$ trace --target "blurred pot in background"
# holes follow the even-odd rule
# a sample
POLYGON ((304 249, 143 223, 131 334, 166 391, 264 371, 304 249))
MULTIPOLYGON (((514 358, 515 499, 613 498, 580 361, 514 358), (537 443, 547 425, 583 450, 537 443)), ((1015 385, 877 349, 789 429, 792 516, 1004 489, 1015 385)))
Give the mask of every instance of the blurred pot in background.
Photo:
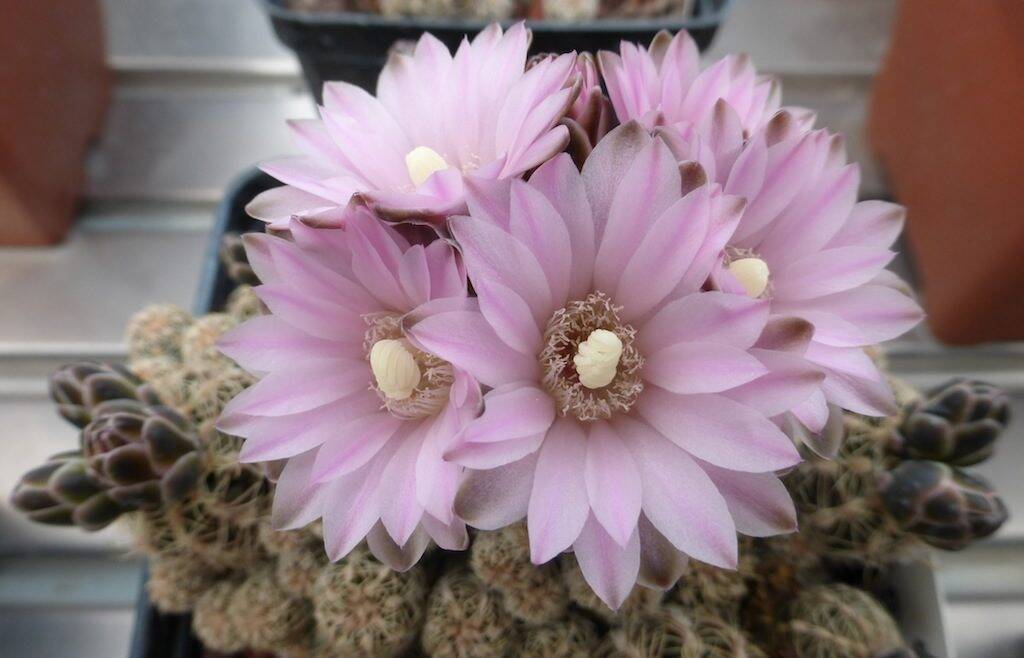
POLYGON ((943 341, 957 344, 1024 339, 1024 270, 1020 264, 1024 246, 1024 185, 1020 184, 1024 161, 1024 132, 1019 125, 1024 112, 1024 4, 1016 0, 990 0, 986 2, 936 2, 932 0, 903 0, 900 8, 890 51, 876 82, 869 125, 871 141, 888 175, 893 195, 908 208, 907 233, 923 286, 924 299, 934 333, 943 341))
POLYGON ((0 111, 0 245, 39 245, 60 241, 73 220, 76 203, 85 181, 84 160, 87 145, 99 131, 109 96, 109 75, 105 67, 103 31, 100 8, 97 0, 63 0, 59 2, 37 2, 30 0, 17 0, 5 4, 0 28, 0 89, 4 90, 0 111))
POLYGON ((392 45, 398 41, 415 41, 428 30, 454 52, 464 37, 478 33, 494 19, 506 24, 526 18, 533 33, 530 53, 617 50, 622 40, 647 44, 659 30, 688 30, 701 50, 707 49, 733 0, 261 0, 279 40, 297 53, 309 89, 319 103, 324 81, 348 81, 372 92, 392 45))

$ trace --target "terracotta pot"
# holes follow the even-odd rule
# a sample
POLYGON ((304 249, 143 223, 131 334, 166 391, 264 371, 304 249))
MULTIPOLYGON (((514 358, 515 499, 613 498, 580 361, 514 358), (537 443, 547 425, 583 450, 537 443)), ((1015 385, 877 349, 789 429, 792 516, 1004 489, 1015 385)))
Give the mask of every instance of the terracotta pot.
POLYGON ((1019 266, 1024 248, 1024 129, 1024 4, 1018 0, 902 0, 890 50, 876 82, 869 123, 871 143, 887 173, 895 199, 908 207, 908 238, 923 286, 924 299, 934 333, 943 341, 960 344, 997 340, 1024 339, 1024 269, 1019 266))
POLYGON ((84 157, 88 143, 98 133, 109 94, 109 75, 105 65, 101 12, 97 0, 62 0, 58 2, 39 2, 35 0, 16 0, 4 4, 3 19, 0 24, 0 89, 5 90, 0 108, 0 245, 36 245, 57 242, 69 228, 84 181, 84 157))

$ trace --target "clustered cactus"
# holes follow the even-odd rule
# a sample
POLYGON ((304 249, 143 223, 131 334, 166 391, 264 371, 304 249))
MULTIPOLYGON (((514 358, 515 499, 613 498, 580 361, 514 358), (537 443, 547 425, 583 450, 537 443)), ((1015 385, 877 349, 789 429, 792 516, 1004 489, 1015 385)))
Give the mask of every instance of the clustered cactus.
POLYGON ((385 16, 442 17, 454 17, 483 20, 525 18, 571 21, 592 20, 602 18, 642 18, 689 15, 694 5, 693 0, 288 0, 293 9, 312 12, 348 12, 379 13, 385 16))
POLYGON ((124 518, 149 561, 150 600, 162 611, 192 614, 194 633, 212 650, 269 652, 286 658, 421 655, 458 658, 525 656, 545 658, 764 658, 876 658, 920 655, 905 645, 888 610, 868 592, 833 581, 830 573, 884 570, 896 560, 928 546, 957 550, 995 531, 1006 519, 1006 507, 987 483, 963 469, 986 459, 1008 421, 1007 397, 989 385, 957 379, 922 395, 909 395, 900 414, 880 421, 849 414, 842 421, 846 440, 833 461, 811 455, 785 478, 801 515, 799 534, 741 541, 739 569, 730 572, 691 560, 676 585, 664 592, 637 586, 618 611, 609 610, 587 585, 574 559, 532 565, 525 525, 474 533, 470 550, 458 554, 434 549, 404 574, 389 569, 361 547, 333 565, 326 558, 319 524, 284 532, 272 530, 268 517, 274 484, 261 468, 238 463, 239 440, 218 431, 213 424, 228 400, 251 383, 251 377, 216 350, 218 337, 263 309, 249 285, 256 279, 229 243, 223 252, 240 280, 224 311, 197 318, 171 305, 154 306, 135 316, 128 328, 129 367, 82 364, 61 369, 51 378, 51 393, 60 414, 81 429, 80 449, 55 456, 23 476, 12 496, 12 504, 32 520, 96 530, 124 518))

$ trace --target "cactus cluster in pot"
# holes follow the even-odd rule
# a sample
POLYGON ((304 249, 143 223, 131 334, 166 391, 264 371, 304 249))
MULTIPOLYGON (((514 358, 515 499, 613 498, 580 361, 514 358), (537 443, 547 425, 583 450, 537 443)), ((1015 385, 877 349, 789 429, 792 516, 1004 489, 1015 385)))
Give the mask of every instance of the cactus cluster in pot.
POLYGON ((736 572, 691 560, 678 583, 664 593, 639 587, 613 612, 589 589, 573 559, 533 565, 525 524, 475 533, 464 554, 431 549, 421 563, 400 574, 361 549, 333 564, 325 556, 320 524, 284 533, 270 528, 269 508, 274 486, 270 472, 236 462, 240 442, 216 430, 211 423, 230 396, 211 395, 209 388, 246 388, 252 381, 221 355, 203 349, 240 321, 264 312, 252 293, 253 274, 228 235, 221 257, 238 282, 225 312, 195 318, 175 307, 160 304, 136 315, 127 329, 131 353, 128 366, 83 364, 62 368, 51 379, 51 393, 59 413, 82 428, 81 450, 57 455, 24 476, 11 499, 30 519, 97 530, 118 519, 128 528, 150 563, 149 594, 154 605, 168 613, 191 612, 194 631, 206 646, 220 652, 263 651, 283 656, 499 656, 656 658, 667 655, 694 658, 789 656, 800 658, 927 656, 906 644, 886 607, 869 593, 831 579, 833 561, 854 561, 884 573, 897 560, 922 554, 926 545, 957 550, 995 531, 1006 518, 1005 506, 987 484, 963 469, 988 458, 1008 419, 1006 395, 980 382, 956 380, 921 395, 902 387, 906 399, 899 414, 877 421, 847 413, 843 420, 844 445, 832 461, 810 455, 784 479, 797 501, 802 529, 792 536, 744 540, 736 572), (157 390, 174 403, 167 407, 157 390))
POLYGON ((168 304, 145 309, 128 323, 128 367, 84 364, 58 371, 50 387, 59 413, 80 428, 80 446, 25 474, 12 500, 31 519, 95 529, 123 519, 152 565, 148 592, 158 609, 192 613, 192 628, 210 650, 335 658, 540 656, 877 658, 926 654, 905 644, 887 608, 868 591, 897 562, 936 549, 960 549, 997 531, 1008 513, 996 492, 970 469, 989 456, 1009 417, 1006 397, 989 385, 958 380, 919 395, 886 374, 874 345, 914 328, 922 312, 903 282, 886 270, 904 209, 879 201, 857 201, 859 169, 848 161, 841 137, 814 127, 813 112, 781 105, 778 83, 735 55, 702 69, 695 42, 686 33, 657 35, 648 48, 625 42, 620 51, 527 58, 531 36, 525 25, 492 25, 452 54, 430 35, 389 58, 375 97, 349 83, 326 84, 321 118, 291 124, 305 153, 262 165, 285 184, 260 193, 245 209, 268 229, 226 239, 223 270, 238 283, 223 310, 197 317, 168 304))

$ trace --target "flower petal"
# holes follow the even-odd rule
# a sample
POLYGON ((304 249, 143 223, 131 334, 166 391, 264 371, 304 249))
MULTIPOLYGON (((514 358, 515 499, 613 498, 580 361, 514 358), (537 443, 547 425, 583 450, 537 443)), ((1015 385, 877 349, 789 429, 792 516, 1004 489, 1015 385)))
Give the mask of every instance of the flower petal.
POLYGON ((621 300, 624 307, 624 317, 627 321, 644 316, 657 306, 677 285, 692 265, 706 238, 710 222, 711 201, 706 187, 700 187, 674 203, 653 223, 620 273, 614 298, 621 300))
POLYGON ((608 211, 608 220, 601 235, 595 263, 594 284, 598 290, 615 290, 624 269, 656 222, 681 196, 681 181, 678 164, 665 143, 659 139, 650 141, 627 166, 613 173, 611 178, 603 182, 615 190, 608 211))
POLYGON ((409 331, 418 343, 427 351, 469 372, 484 385, 494 387, 517 381, 536 380, 539 369, 537 360, 512 349, 501 340, 479 311, 447 311, 431 315, 417 322, 409 331))
POLYGON ((493 390, 484 396, 484 413, 469 425, 463 437, 466 442, 494 442, 534 435, 546 432, 555 419, 555 405, 549 393, 533 386, 516 383, 493 390))
POLYGON ((802 459, 790 439, 760 413, 751 408, 717 394, 679 395, 651 386, 644 391, 638 404, 639 413, 656 429, 692 455, 725 468, 751 472, 762 472, 786 468, 794 465, 802 459))
POLYGON ((879 249, 889 249, 897 240, 902 230, 906 215, 906 209, 896 204, 875 200, 868 200, 856 204, 840 230, 829 243, 829 247, 852 246, 873 247, 879 249))
POLYGON ((613 428, 605 422, 593 422, 589 429, 586 442, 585 477, 588 499, 594 515, 613 539, 624 547, 635 532, 641 506, 641 481, 639 472, 629 451, 613 428))
POLYGON ((582 176, 568 154, 559 154, 538 168, 530 178, 530 185, 542 193, 555 209, 567 228, 571 245, 569 253, 572 260, 570 275, 569 298, 576 299, 584 297, 590 290, 596 248, 594 222, 582 176))
POLYGON ((234 398, 222 411, 222 419, 229 419, 236 414, 267 416, 282 416, 307 411, 354 394, 368 385, 371 375, 368 364, 358 361, 325 359, 311 364, 303 364, 284 370, 275 370, 234 398))
POLYGON ((638 332, 638 341, 641 351, 648 354, 684 341, 694 341, 723 343, 745 349, 754 344, 762 333, 769 314, 769 304, 762 300, 754 300, 744 296, 712 291, 688 295, 663 306, 638 332))
POLYGON ((495 530, 520 520, 527 515, 538 453, 533 453, 518 461, 490 470, 473 470, 467 471, 455 500, 455 513, 472 526, 484 530, 495 530))
POLYGON ((750 536, 765 537, 794 532, 797 528, 796 510, 789 492, 777 476, 772 473, 746 473, 719 468, 711 464, 702 463, 701 467, 711 479, 726 502, 738 532, 750 536))
POLYGON ((715 393, 747 384, 769 373, 768 368, 745 350, 722 343, 704 342, 681 342, 648 355, 643 372, 643 378, 673 393, 715 393))
POLYGON ((620 546, 604 529, 594 516, 590 515, 573 544, 576 559, 587 582, 602 601, 613 610, 617 610, 633 590, 640 569, 640 544, 638 530, 634 532, 625 546, 620 546))
POLYGON ((641 549, 641 562, 638 577, 638 585, 662 591, 667 591, 674 586, 681 576, 686 572, 689 562, 687 556, 680 551, 663 535, 655 527, 642 513, 638 523, 639 538, 641 549))
POLYGON ((896 413, 897 409, 892 391, 885 379, 876 366, 861 348, 844 348, 832 347, 813 342, 808 349, 805 357, 811 362, 823 368, 827 375, 822 386, 829 401, 845 409, 858 413, 871 416, 887 416, 896 413))
POLYGON ((415 476, 417 459, 425 436, 430 426, 429 420, 416 425, 408 421, 402 431, 395 441, 398 446, 381 476, 381 481, 389 484, 387 491, 382 493, 381 502, 381 521, 390 535, 399 546, 404 546, 418 526, 424 513, 416 495, 416 480, 415 476))
POLYGON ((226 432, 239 436, 244 436, 246 440, 238 456, 239 461, 245 463, 271 461, 294 456, 321 445, 338 436, 339 427, 352 420, 378 413, 381 400, 371 391, 361 391, 348 397, 306 412, 277 417, 254 417, 250 426, 226 432))
POLYGON ((529 306, 538 324, 545 323, 553 310, 552 297, 546 274, 535 256, 528 247, 507 232, 485 222, 479 222, 467 217, 456 217, 449 220, 449 225, 462 250, 471 279, 476 280, 488 278, 516 292, 529 306))
POLYGON ((820 251, 790 263, 773 274, 773 295, 779 301, 786 302, 810 299, 843 291, 867 283, 893 259, 893 252, 863 247, 839 247, 820 251))
POLYGON ((310 297, 286 284, 276 283, 257 286, 254 290, 259 298, 270 310, 273 315, 280 317, 293 326, 312 336, 351 344, 365 333, 366 325, 359 313, 323 300, 310 297))
POLYGON ((755 349, 751 351, 751 355, 767 368, 767 374, 751 382, 725 392, 727 397, 749 407, 756 409, 767 417, 773 417, 794 409, 819 390, 825 376, 820 369, 814 366, 798 355, 770 350, 755 349))
POLYGON ((252 372, 268 372, 294 364, 311 362, 322 358, 326 355, 349 356, 340 343, 312 336, 292 326, 282 319, 271 315, 252 318, 221 337, 217 344, 218 349, 242 367, 252 372))
POLYGON ((366 538, 368 549, 379 561, 395 571, 404 572, 413 567, 423 555, 430 542, 430 535, 419 525, 404 545, 397 544, 388 533, 383 524, 378 522, 369 532, 366 538))
POLYGON ((275 530, 287 530, 305 527, 320 517, 322 513, 325 487, 312 484, 310 475, 316 455, 316 450, 310 450, 288 460, 278 477, 272 504, 271 525, 275 530))
POLYGON ((523 181, 515 180, 512 185, 509 229, 512 236, 528 247, 544 270, 551 293, 553 303, 557 306, 564 305, 569 292, 572 260, 570 238, 566 225, 553 206, 542 193, 523 181))
POLYGON ((311 476, 315 482, 324 483, 357 470, 370 461, 399 429, 404 422, 386 412, 378 412, 335 425, 333 429, 334 435, 332 439, 324 443, 318 452, 311 476))
POLYGON ((503 342, 514 350, 530 356, 536 355, 540 351, 542 336, 531 310, 524 300, 513 290, 496 281, 484 277, 474 279, 474 287, 479 299, 480 311, 503 342))
POLYGON ((324 509, 323 522, 323 533, 328 556, 331 561, 340 560, 361 542, 380 517, 381 503, 381 475, 395 449, 393 445, 387 447, 362 469, 337 479, 324 487, 325 500, 330 500, 331 504, 324 509))
POLYGON ((600 140, 586 161, 581 172, 590 203, 595 231, 596 244, 603 242, 603 235, 615 193, 625 171, 641 152, 652 140, 647 130, 634 120, 617 127, 600 140))
POLYGON ((517 461, 530 454, 536 452, 544 440, 544 433, 498 442, 478 443, 463 442, 450 449, 445 455, 446 460, 454 462, 471 469, 482 470, 493 469, 517 461))
POLYGON ((293 215, 315 213, 336 206, 335 202, 288 185, 284 185, 267 190, 259 194, 245 206, 246 213, 252 217, 269 223, 276 228, 285 228, 293 215))
POLYGON ((469 545, 469 537, 465 523, 461 519, 453 518, 451 522, 446 525, 427 512, 421 520, 421 526, 441 549, 452 551, 458 551, 465 550, 469 545))
POLYGON ((736 568, 738 549, 735 526, 726 503, 712 481, 698 463, 678 447, 643 423, 624 418, 617 423, 622 435, 630 437, 643 480, 643 514, 679 550, 704 562, 725 568, 736 568))
POLYGON ((535 471, 527 518, 532 560, 534 564, 544 564, 571 546, 577 539, 589 513, 590 508, 584 472, 588 445, 583 431, 575 422, 562 419, 551 428, 540 450, 535 471))

